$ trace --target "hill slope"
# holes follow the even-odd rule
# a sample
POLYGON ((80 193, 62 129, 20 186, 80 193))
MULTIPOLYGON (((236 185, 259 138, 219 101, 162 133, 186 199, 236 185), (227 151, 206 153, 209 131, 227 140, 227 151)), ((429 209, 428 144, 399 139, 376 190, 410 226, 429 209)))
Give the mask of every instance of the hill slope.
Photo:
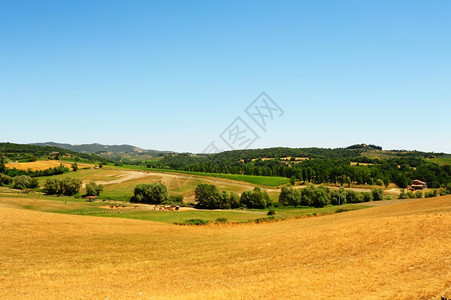
POLYGON ((2 283, 0 298, 186 298, 190 299, 269 298, 320 298, 415 299, 442 296, 451 297, 451 248, 451 196, 422 199, 329 216, 258 225, 199 227, 183 227, 143 221, 61 215, 0 207, 2 226, 0 233, 0 249, 2 256, 0 275, 2 283))
POLYGON ((59 148, 68 149, 76 152, 89 153, 105 152, 118 153, 154 153, 158 154, 161 151, 153 150, 147 150, 137 147, 130 145, 125 144, 121 145, 103 145, 98 143, 88 144, 72 145, 72 144, 49 142, 43 143, 34 143, 31 145, 61 147, 59 148))

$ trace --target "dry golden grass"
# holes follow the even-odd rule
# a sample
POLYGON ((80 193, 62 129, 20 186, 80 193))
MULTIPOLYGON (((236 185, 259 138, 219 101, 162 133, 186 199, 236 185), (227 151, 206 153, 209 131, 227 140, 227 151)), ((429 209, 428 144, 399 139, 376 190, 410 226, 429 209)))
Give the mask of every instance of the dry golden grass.
POLYGON ((189 299, 253 299, 257 298, 278 299, 294 298, 299 299, 336 298, 363 299, 425 299, 442 295, 451 297, 451 196, 435 198, 410 200, 400 203, 328 216, 274 223, 227 226, 186 227, 134 220, 63 215, 0 207, 0 287, 0 299, 33 298, 156 299, 170 298, 189 299))
MULTIPOLYGON (((19 170, 25 170, 31 169, 32 171, 49 169, 50 168, 58 167, 61 163, 66 167, 70 168, 71 170, 72 162, 68 162, 56 160, 46 160, 44 161, 27 162, 15 163, 11 162, 6 164, 6 167, 11 169, 15 168, 19 170)), ((95 165, 91 164, 81 163, 77 163, 79 168, 92 167, 95 165)))
MULTIPOLYGON (((184 196, 184 202, 194 202, 194 190, 198 184, 204 183, 216 185, 220 190, 234 191, 240 193, 246 190, 251 190, 255 187, 248 183, 229 180, 227 179, 213 178, 187 174, 169 173, 145 171, 139 171, 119 169, 104 168, 98 169, 80 170, 76 172, 71 172, 51 177, 61 179, 67 177, 73 177, 82 179, 84 184, 94 180, 97 184, 102 184, 106 187, 101 196, 124 196, 128 199, 132 196, 135 186, 142 183, 162 182, 166 185, 171 194, 179 194, 184 196)), ((43 186, 47 177, 40 177, 40 185, 43 186)))

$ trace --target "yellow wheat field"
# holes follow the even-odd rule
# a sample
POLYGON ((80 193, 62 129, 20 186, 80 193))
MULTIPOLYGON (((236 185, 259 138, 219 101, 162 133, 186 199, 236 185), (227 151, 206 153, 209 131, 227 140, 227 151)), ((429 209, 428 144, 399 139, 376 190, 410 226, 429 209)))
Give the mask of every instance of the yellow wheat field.
POLYGON ((150 299, 322 299, 326 298, 361 299, 425 299, 451 295, 451 196, 436 198, 409 200, 405 202, 327 216, 273 223, 223 226, 187 227, 135 220, 63 215, 0 207, 0 299, 48 299, 80 298, 89 299, 150 299))
MULTIPOLYGON (((45 161, 23 162, 18 163, 12 162, 8 163, 7 162, 6 167, 11 169, 15 168, 19 170, 25 170, 31 169, 32 171, 49 169, 50 168, 58 167, 61 163, 66 167, 70 169, 73 163, 72 162, 68 162, 55 160, 43 160, 45 161)), ((81 163, 77 163, 79 168, 91 167, 95 167, 94 166, 93 164, 81 163)))

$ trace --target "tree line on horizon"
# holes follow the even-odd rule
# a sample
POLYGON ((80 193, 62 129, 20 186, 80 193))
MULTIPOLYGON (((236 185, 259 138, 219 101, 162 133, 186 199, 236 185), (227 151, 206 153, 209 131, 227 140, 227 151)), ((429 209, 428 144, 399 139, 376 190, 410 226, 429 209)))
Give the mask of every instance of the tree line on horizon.
POLYGON ((451 165, 442 166, 424 159, 432 154, 411 151, 410 156, 400 151, 400 156, 389 158, 371 158, 361 155, 361 149, 320 149, 312 148, 304 152, 298 149, 273 148, 275 149, 241 150, 224 152, 210 155, 200 155, 196 156, 187 154, 167 156, 160 160, 147 162, 147 167, 209 173, 238 174, 264 176, 276 176, 292 178, 303 183, 328 184, 341 184, 352 183, 373 185, 380 180, 386 186, 393 183, 402 188, 407 187, 415 178, 426 182, 430 188, 437 188, 451 182, 451 165), (301 157, 310 158, 303 161, 296 161, 294 157, 301 157), (281 157, 292 157, 288 160, 282 160, 281 157), (274 158, 266 161, 262 158, 274 158), (351 165, 352 161, 356 165, 351 165))

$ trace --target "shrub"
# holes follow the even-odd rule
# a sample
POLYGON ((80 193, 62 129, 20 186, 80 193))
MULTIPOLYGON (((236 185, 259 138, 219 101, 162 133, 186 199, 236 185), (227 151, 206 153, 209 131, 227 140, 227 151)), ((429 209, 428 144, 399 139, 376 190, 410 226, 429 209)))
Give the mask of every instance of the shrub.
POLYGON ((247 205, 248 208, 258 208, 262 209, 267 207, 269 203, 269 207, 271 202, 269 196, 266 191, 262 192, 260 188, 256 187, 255 187, 253 191, 253 196, 251 199, 251 203, 250 201, 247 205))
POLYGON ((50 178, 48 179, 47 179, 44 185, 43 191, 47 194, 49 195, 58 194, 62 194, 62 192, 61 181, 56 179, 50 178))
POLYGON ((169 201, 173 203, 183 203, 183 201, 184 197, 181 195, 173 195, 169 196, 169 201))
POLYGON ((336 190, 331 191, 329 195, 330 197, 331 204, 336 205, 342 204, 346 203, 346 191, 344 188, 340 187, 338 191, 336 190))
POLYGON ((20 175, 22 176, 18 176, 14 177, 13 182, 13 188, 17 189, 21 189, 30 188, 32 185, 32 179, 30 176, 26 175, 20 175))
POLYGON ((310 196, 304 195, 302 195, 301 198, 300 205, 305 206, 310 206, 312 202, 312 200, 308 197, 310 196))
POLYGON ((451 183, 448 183, 446 186, 446 192, 449 194, 451 194, 451 183))
POLYGON ((218 223, 227 223, 228 221, 228 219, 226 218, 220 217, 222 218, 217 218, 215 222, 218 223))
POLYGON ((378 188, 374 189, 372 189, 372 194, 374 202, 375 201, 383 200, 383 193, 382 189, 378 188))
POLYGON ((271 205, 276 208, 283 206, 280 202, 275 202, 271 205))
POLYGON ((281 193, 279 195, 279 202, 283 205, 295 205, 293 206, 299 205, 301 201, 301 197, 299 192, 292 187, 282 187, 281 193))
POLYGON ((313 205, 316 207, 323 207, 329 204, 329 199, 328 194, 327 194, 325 189, 319 188, 315 190, 313 201, 313 205))
POLYGON ((373 198, 372 193, 367 192, 363 192, 361 193, 363 200, 363 202, 369 202, 373 200, 373 198))
POLYGON ((76 194, 78 193, 80 189, 82 184, 82 180, 80 179, 68 177, 66 177, 61 181, 62 193, 67 196, 71 196, 76 194))
POLYGON ((423 198, 423 191, 419 190, 415 192, 415 198, 423 198))
POLYGON ((262 192, 260 188, 256 187, 253 191, 246 191, 242 193, 241 198, 241 205, 245 205, 248 208, 259 208, 261 209, 272 205, 272 202, 267 192, 266 191, 262 192))
POLYGON ((103 190, 103 185, 98 185, 94 182, 89 182, 86 186, 86 195, 89 196, 99 196, 99 195, 103 190))
POLYGON ((11 184, 13 181, 12 177, 8 176, 9 175, 0 174, 0 186, 7 185, 11 184))
POLYGON ((408 191, 407 194, 408 198, 415 198, 415 194, 411 191, 408 191))
POLYGON ((35 188, 39 187, 39 183, 37 179, 38 178, 32 178, 30 183, 29 188, 35 188))
POLYGON ((209 221, 208 220, 198 219, 187 219, 189 220, 185 220, 183 224, 188 225, 205 225, 209 223, 209 221))
POLYGON ((339 203, 339 192, 336 190, 332 190, 329 194, 331 204, 334 205, 338 205, 339 203))
POLYGON ((240 203, 240 199, 239 195, 231 191, 229 201, 230 208, 234 209, 235 208, 239 208, 241 204, 240 203))
POLYGON ((405 191, 401 191, 400 195, 399 195, 398 199, 409 199, 409 194, 404 192, 405 191))
POLYGON ((376 180, 376 185, 381 186, 385 185, 384 184, 383 180, 379 179, 376 180))
POLYGON ((438 193, 437 189, 432 189, 434 190, 428 191, 426 192, 424 196, 426 198, 435 197, 439 194, 438 193))
POLYGON ((351 203, 358 203, 359 201, 358 195, 355 191, 351 190, 348 190, 346 193, 346 202, 351 203))
POLYGON ((275 213, 277 212, 273 209, 270 209, 267 214, 269 216, 277 214, 275 213))
POLYGON ((387 200, 392 200, 392 196, 388 195, 384 198, 387 200))
POLYGON ((230 197, 227 191, 222 191, 220 195, 219 202, 218 200, 217 208, 225 209, 229 209, 231 208, 230 203, 230 197))

